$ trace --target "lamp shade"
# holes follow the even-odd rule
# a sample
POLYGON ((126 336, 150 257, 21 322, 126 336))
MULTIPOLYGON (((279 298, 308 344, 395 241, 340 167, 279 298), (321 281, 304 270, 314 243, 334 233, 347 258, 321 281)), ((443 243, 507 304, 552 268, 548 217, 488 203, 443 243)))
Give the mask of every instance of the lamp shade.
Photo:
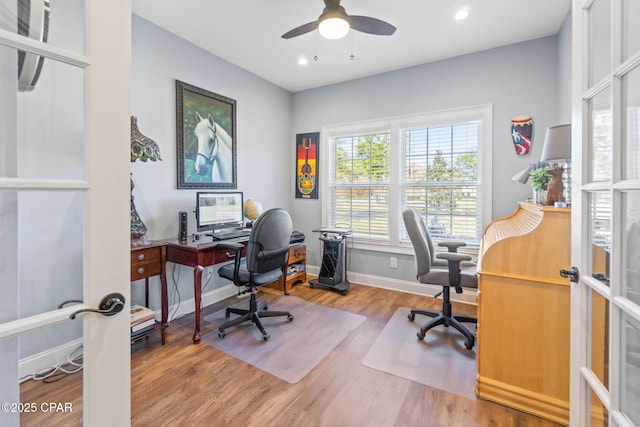
POLYGON ((571 124, 565 124, 549 127, 547 130, 543 150, 540 161, 571 160, 571 124))
POLYGON ((512 181, 522 184, 526 184, 530 176, 530 168, 527 168, 517 173, 512 177, 512 181))
POLYGON ((248 199, 243 206, 243 212, 245 217, 252 221, 259 217, 263 211, 263 207, 260 202, 254 200, 248 199))

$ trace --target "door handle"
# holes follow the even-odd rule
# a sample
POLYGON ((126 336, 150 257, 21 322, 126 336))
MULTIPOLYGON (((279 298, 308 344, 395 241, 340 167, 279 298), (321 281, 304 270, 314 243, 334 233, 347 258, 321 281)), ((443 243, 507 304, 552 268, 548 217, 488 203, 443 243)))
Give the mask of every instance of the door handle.
POLYGON ((571 282, 577 283, 579 279, 579 272, 577 267, 572 265, 571 270, 560 269, 560 275, 565 278, 569 278, 571 282))
POLYGON ((77 315, 86 312, 98 313, 107 316, 111 316, 116 314, 123 310, 125 303, 125 298, 122 294, 118 293, 112 293, 105 296, 101 301, 98 309, 82 309, 75 312, 70 315, 70 319, 75 319, 77 315))

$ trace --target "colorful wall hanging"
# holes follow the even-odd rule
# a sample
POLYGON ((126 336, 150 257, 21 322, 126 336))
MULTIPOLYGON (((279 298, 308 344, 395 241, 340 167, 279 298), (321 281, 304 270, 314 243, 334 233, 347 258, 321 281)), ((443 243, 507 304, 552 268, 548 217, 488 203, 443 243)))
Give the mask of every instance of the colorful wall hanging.
POLYGON ((526 115, 519 115, 512 118, 511 125, 511 134, 515 150, 517 155, 523 155, 528 154, 531 148, 533 132, 533 121, 531 117, 526 115))
POLYGON ((319 132, 312 133, 298 134, 296 136, 296 198, 311 199, 318 199, 318 154, 319 132))

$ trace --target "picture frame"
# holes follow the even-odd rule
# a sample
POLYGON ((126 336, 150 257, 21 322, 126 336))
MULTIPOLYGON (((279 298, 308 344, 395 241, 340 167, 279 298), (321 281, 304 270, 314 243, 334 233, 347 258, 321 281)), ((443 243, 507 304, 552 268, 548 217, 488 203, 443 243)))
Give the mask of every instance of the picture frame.
POLYGON ((232 99, 180 81, 176 80, 177 185, 177 189, 237 189, 237 162, 236 101, 232 99))
POLYGON ((319 132, 314 132, 310 133, 296 134, 296 186, 295 190, 296 198, 305 199, 318 199, 318 191, 319 183, 318 168, 319 132))

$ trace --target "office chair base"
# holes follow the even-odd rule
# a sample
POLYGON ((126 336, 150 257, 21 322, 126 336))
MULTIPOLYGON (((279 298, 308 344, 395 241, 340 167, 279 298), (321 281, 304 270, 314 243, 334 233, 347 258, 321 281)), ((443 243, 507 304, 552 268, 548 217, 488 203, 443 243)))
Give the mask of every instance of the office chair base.
POLYGON ((477 319, 472 317, 460 315, 450 315, 448 316, 440 312, 428 310, 415 309, 411 311, 407 318, 411 321, 415 320, 415 314, 425 315, 434 319, 423 326, 417 334, 418 339, 423 340, 427 331, 438 325, 443 325, 446 327, 452 326, 467 338, 464 343, 466 349, 471 350, 475 344, 475 337, 461 322, 477 323, 477 319))
POLYGON ((219 338, 222 339, 227 335, 226 329, 230 327, 238 325, 245 322, 250 321, 256 325, 262 333, 262 337, 264 341, 268 341, 270 339, 270 335, 264 328, 259 318, 282 316, 286 316, 289 322, 293 321, 294 317, 291 313, 282 311, 268 311, 268 304, 264 301, 258 304, 254 298, 254 294, 252 294, 252 299, 249 310, 230 307, 225 310, 225 317, 229 318, 231 313, 237 314, 241 316, 224 323, 224 324, 219 327, 218 334, 219 338))

